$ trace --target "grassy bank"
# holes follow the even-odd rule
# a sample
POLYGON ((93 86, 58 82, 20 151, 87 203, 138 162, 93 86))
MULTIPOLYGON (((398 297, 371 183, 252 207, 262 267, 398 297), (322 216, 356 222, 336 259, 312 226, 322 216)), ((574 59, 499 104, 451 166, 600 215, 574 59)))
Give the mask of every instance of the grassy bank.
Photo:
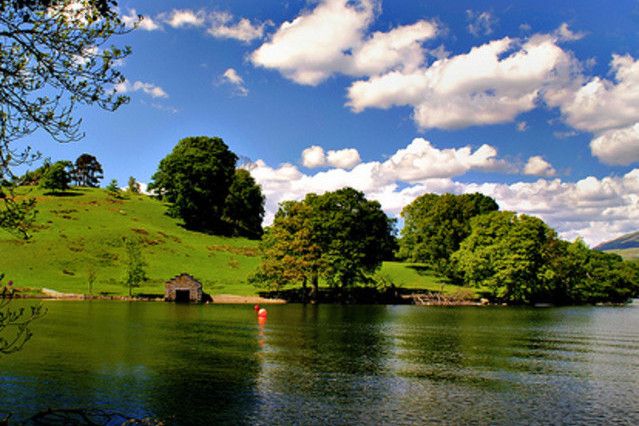
MULTIPOLYGON (((89 278, 92 273, 96 276, 92 288, 92 294, 125 295, 128 291, 123 284, 126 272, 127 258, 123 238, 137 238, 141 241, 143 257, 147 263, 148 281, 134 291, 135 294, 157 295, 163 293, 163 282, 182 272, 190 273, 201 281, 206 292, 213 294, 256 295, 258 290, 246 282, 259 264, 258 242, 242 238, 226 238, 185 230, 176 219, 166 216, 166 207, 162 202, 143 195, 131 195, 121 199, 114 199, 101 189, 75 189, 61 196, 47 195, 40 190, 23 188, 20 193, 36 198, 38 202, 38 230, 28 242, 21 241, 5 233, 0 234, 0 270, 19 287, 32 289, 49 288, 59 292, 89 294, 89 278)), ((385 262, 379 274, 397 286, 435 291, 454 292, 458 287, 444 284, 439 277, 420 265, 385 262)))

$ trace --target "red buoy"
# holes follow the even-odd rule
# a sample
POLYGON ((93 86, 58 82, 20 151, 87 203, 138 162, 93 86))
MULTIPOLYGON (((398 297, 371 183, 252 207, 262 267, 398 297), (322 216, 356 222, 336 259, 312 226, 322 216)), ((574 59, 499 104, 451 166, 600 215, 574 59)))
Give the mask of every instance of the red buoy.
POLYGON ((261 309, 260 308, 259 304, 255 304, 257 305, 254 305, 254 311, 257 312, 261 309))
POLYGON ((266 318, 267 316, 267 310, 263 308, 260 308, 258 312, 258 318, 266 318))

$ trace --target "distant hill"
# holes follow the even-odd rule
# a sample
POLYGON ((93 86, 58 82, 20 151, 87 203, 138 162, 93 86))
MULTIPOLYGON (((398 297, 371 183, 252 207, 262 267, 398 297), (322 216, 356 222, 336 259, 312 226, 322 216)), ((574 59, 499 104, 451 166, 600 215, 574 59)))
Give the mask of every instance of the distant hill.
POLYGON ((604 251, 617 250, 639 248, 639 231, 627 234, 615 239, 601 244, 595 247, 596 250, 604 251))

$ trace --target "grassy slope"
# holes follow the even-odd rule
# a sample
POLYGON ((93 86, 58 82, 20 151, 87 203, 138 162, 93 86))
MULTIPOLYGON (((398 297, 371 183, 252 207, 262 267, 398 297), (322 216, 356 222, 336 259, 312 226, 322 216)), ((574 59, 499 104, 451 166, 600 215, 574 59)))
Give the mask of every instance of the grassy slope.
POLYGON ((122 241, 123 237, 138 236, 143 242, 143 256, 148 264, 147 271, 150 280, 134 292, 156 294, 163 294, 163 282, 181 272, 188 272, 202 281, 205 291, 213 294, 228 293, 243 295, 255 293, 254 288, 246 283, 246 278, 258 265, 258 257, 243 255, 256 253, 257 242, 239 238, 225 238, 188 231, 179 226, 178 221, 165 215, 166 208, 163 203, 145 196, 135 196, 122 200, 111 200, 102 189, 74 189, 74 196, 47 196, 37 189, 30 192, 38 201, 38 220, 43 226, 29 242, 18 241, 5 234, 0 236, 1 270, 20 287, 45 287, 65 292, 87 293, 87 276, 92 268, 97 276, 93 293, 103 292, 124 295, 127 291, 122 284, 126 271, 126 254, 122 241))
MULTIPOLYGON (((67 196, 49 196, 34 188, 28 194, 38 200, 38 222, 43 226, 28 243, 18 240, 5 233, 0 234, 0 270, 19 287, 48 288, 63 292, 88 293, 88 272, 94 270, 97 276, 92 293, 126 294, 128 290, 122 285, 126 272, 126 254, 122 241, 123 237, 139 237, 143 242, 143 256, 148 264, 147 271, 150 280, 141 287, 133 291, 137 294, 163 294, 163 282, 184 271, 192 274, 202 282, 207 293, 215 294, 254 295, 257 289, 246 283, 246 278, 258 267, 257 242, 241 238, 225 238, 188 231, 179 226, 179 221, 165 215, 166 207, 163 203, 142 195, 120 200, 110 199, 102 189, 77 189, 67 196)), ((442 284, 438 278, 417 265, 407 265, 395 262, 385 262, 380 273, 402 287, 450 292, 458 287, 442 284)))
POLYGON ((626 249, 606 250, 606 252, 613 253, 617 254, 621 256, 626 260, 639 260, 639 248, 628 248, 626 249))

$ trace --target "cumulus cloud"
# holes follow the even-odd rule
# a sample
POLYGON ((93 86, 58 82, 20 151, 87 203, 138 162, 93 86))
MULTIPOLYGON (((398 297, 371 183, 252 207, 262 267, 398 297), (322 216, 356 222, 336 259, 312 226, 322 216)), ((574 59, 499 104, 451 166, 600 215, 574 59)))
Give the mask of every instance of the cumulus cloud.
POLYGON ((325 153, 322 147, 314 145, 310 147, 303 150, 302 155, 302 163, 304 167, 311 168, 321 167, 326 165, 326 158, 325 153))
POLYGON ((160 23, 158 23, 149 16, 138 15, 135 9, 130 9, 128 15, 122 15, 121 18, 124 24, 128 28, 137 28, 146 31, 153 31, 161 29, 160 23))
POLYGON ((392 106, 410 105, 414 108, 413 118, 420 128, 442 128, 451 129, 477 125, 495 124, 511 121, 519 114, 533 109, 544 92, 570 80, 573 63, 571 56, 559 47, 555 38, 548 35, 537 35, 524 42, 506 37, 473 48, 467 53, 435 61, 431 66, 409 73, 394 71, 364 80, 354 82, 348 90, 348 103, 355 112, 370 108, 388 108, 392 106))
POLYGON ((352 148, 337 150, 330 150, 325 153, 322 147, 315 145, 303 150, 302 155, 302 164, 308 168, 314 168, 326 166, 331 166, 340 169, 350 169, 360 163, 361 159, 359 153, 356 149, 352 148))
POLYGON ((528 125, 526 121, 519 121, 516 126, 516 130, 519 132, 524 132, 528 129, 528 125))
POLYGON ((357 76, 369 75, 397 68, 411 70, 416 68, 424 61, 424 52, 421 46, 422 42, 435 36, 438 28, 434 23, 422 20, 410 25, 400 26, 387 32, 375 32, 369 38, 366 33, 375 16, 377 2, 373 0, 360 0, 356 2, 350 2, 346 0, 323 0, 315 9, 303 13, 292 21, 284 22, 269 40, 252 53, 251 60, 255 65, 280 71, 285 77, 303 85, 317 85, 335 73, 357 76))
POLYGON ((591 141, 590 145, 592 154, 598 158, 604 163, 612 165, 628 165, 639 161, 639 121, 632 126, 608 131, 603 133, 591 141))
POLYGON ((573 32, 569 27, 567 23, 562 23, 559 28, 555 32, 555 34, 560 41, 564 41, 566 42, 579 40, 585 37, 586 34, 583 32, 573 32))
MULTIPOLYGON (((424 193, 469 193, 478 192, 494 197, 502 209, 511 210, 538 216, 558 230, 563 237, 571 240, 581 235, 588 243, 595 244, 634 230, 639 220, 639 168, 621 177, 587 178, 574 182, 564 182, 559 179, 540 179, 535 182, 495 183, 471 183, 455 181, 453 177, 464 172, 458 163, 473 164, 465 170, 480 168, 492 157, 481 154, 482 150, 466 153, 439 150, 416 140, 407 147, 395 153, 394 158, 383 162, 360 163, 351 170, 333 168, 313 174, 305 174, 289 163, 273 168, 259 159, 251 168, 252 175, 262 187, 266 198, 265 224, 270 224, 280 202, 286 200, 299 200, 310 192, 320 193, 350 186, 362 191, 371 199, 378 200, 387 214, 398 215, 403 207, 424 193), (410 161, 415 152, 430 152, 433 160, 440 156, 448 157, 450 170, 446 173, 436 170, 431 172, 416 172, 425 164, 410 161), (404 167, 413 168, 412 173, 406 173, 404 167)), ((315 149, 316 153, 323 154, 323 150, 315 149)), ((322 154, 316 158, 325 158, 322 154)))
POLYGON ((146 94, 154 98, 168 98, 168 94, 166 93, 164 89, 159 86, 150 83, 139 81, 129 82, 131 81, 127 80, 115 86, 116 92, 121 93, 129 93, 141 91, 146 94))
POLYGON ((335 150, 329 150, 327 154, 327 163, 332 166, 337 168, 344 169, 351 169, 362 161, 361 160, 359 153, 356 149, 352 148, 347 149, 335 150))
POLYGON ((467 29, 469 33, 476 37, 483 35, 488 35, 492 34, 494 25, 497 23, 497 18, 493 16, 490 12, 486 11, 482 12, 476 12, 472 10, 467 10, 466 13, 467 23, 468 21, 467 29))
POLYGON ((175 9, 170 12, 163 13, 158 15, 159 19, 174 28, 193 27, 200 27, 204 25, 206 17, 206 13, 202 10, 198 11, 187 9, 175 9))
POLYGON ((545 160, 540 156, 533 156, 528 159, 523 171, 525 175, 540 176, 552 176, 556 175, 556 170, 552 166, 552 165, 545 160))
POLYGON ((216 12, 211 15, 211 24, 207 31, 212 37, 220 38, 235 39, 247 43, 255 39, 259 39, 263 37, 266 23, 252 23, 248 18, 242 18, 233 24, 234 19, 233 15, 227 12, 216 12))
POLYGON ((615 77, 615 82, 598 77, 594 77, 565 98, 560 100, 559 106, 568 124, 577 129, 595 133, 612 129, 630 126, 639 121, 639 91, 635 89, 639 86, 639 61, 635 61, 630 55, 614 55, 610 65, 615 77))
POLYGON ((247 96, 249 92, 245 86, 243 78, 238 74, 236 70, 232 68, 227 68, 220 78, 221 82, 229 84, 233 86, 237 95, 242 96, 247 96))

